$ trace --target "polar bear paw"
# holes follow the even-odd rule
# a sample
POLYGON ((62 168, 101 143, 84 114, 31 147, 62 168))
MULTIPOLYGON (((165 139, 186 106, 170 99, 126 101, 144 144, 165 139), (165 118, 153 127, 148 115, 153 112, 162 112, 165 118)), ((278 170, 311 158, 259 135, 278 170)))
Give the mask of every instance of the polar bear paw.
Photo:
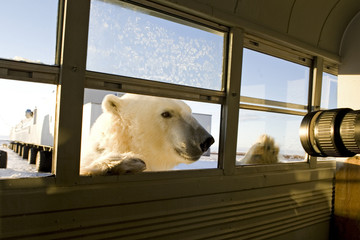
POLYGON ((146 165, 144 161, 137 157, 125 154, 121 154, 119 155, 110 155, 99 158, 88 166, 81 168, 80 173, 82 175, 92 176, 99 175, 116 175, 133 174, 142 172, 146 169, 146 165))
POLYGON ((129 158, 131 159, 126 159, 122 160, 119 164, 116 164, 109 168, 108 170, 108 174, 114 175, 129 174, 133 174, 137 173, 142 172, 146 169, 146 165, 144 161, 138 158, 129 158))

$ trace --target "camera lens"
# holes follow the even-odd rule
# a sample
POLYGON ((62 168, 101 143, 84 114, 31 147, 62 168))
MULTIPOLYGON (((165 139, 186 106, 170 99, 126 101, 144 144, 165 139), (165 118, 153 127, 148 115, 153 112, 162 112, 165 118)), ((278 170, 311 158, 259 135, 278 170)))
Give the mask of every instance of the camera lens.
POLYGON ((340 126, 340 135, 343 142, 346 148, 350 151, 357 154, 360 153, 360 111, 356 110, 358 111, 352 111, 347 113, 342 121, 342 122, 340 126))
POLYGON ((360 152, 360 111, 354 111, 349 108, 338 108, 340 109, 322 110, 308 113, 304 118, 301 123, 299 134, 301 143, 306 152, 310 155, 315 156, 320 156, 325 157, 329 156, 336 157, 351 157, 360 152))

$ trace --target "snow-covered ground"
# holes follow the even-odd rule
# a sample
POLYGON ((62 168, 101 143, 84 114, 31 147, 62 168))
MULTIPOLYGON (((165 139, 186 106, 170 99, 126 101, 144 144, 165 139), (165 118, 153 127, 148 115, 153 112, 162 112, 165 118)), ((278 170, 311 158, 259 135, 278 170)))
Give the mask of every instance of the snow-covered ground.
POLYGON ((218 162, 218 154, 212 154, 209 156, 203 156, 197 161, 193 163, 189 164, 180 164, 173 169, 175 170, 180 170, 199 169, 206 169, 217 168, 218 162))
POLYGON ((36 170, 36 166, 33 164, 29 164, 26 158, 25 160, 13 151, 12 150, 2 146, 0 146, 0 150, 8 152, 7 153, 7 167, 6 169, 2 168, 0 168, 0 179, 15 178, 41 177, 49 176, 53 174, 47 173, 37 172, 36 170))

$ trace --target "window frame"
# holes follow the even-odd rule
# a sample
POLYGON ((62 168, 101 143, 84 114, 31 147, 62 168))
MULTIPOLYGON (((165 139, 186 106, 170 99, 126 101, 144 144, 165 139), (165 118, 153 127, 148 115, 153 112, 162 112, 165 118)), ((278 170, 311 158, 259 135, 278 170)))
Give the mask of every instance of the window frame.
MULTIPOLYGON (((309 79, 311 79, 312 74, 312 70, 313 58, 311 55, 297 51, 293 49, 290 49, 269 41, 261 39, 255 36, 248 34, 244 34, 244 48, 245 48, 264 54, 277 58, 304 66, 309 67, 309 79)), ((308 109, 308 105, 304 105, 272 100, 252 97, 244 96, 240 96, 240 104, 239 108, 251 110, 265 111, 279 113, 290 114, 304 116, 306 115, 308 109)), ((309 89, 310 87, 310 80, 309 82, 309 89)))
MULTIPOLYGON (((324 58, 319 56, 314 56, 289 48, 277 44, 257 37, 250 34, 244 34, 244 48, 246 48, 284 60, 304 66, 309 67, 308 104, 304 105, 290 103, 265 99, 255 98, 243 96, 240 96, 239 110, 242 109, 292 115, 305 116, 308 112, 320 110, 322 80, 322 76, 325 66, 328 72, 337 72, 337 65, 333 63, 329 62, 324 63, 324 58)), ((317 163, 317 158, 309 155, 305 152, 304 162, 285 163, 281 163, 281 165, 288 164, 300 164, 304 163, 311 168, 315 168, 317 163)), ((237 169, 242 169, 250 166, 237 165, 237 169)), ((258 168, 258 165, 253 165, 252 167, 258 168)), ((264 170, 264 167, 269 166, 269 165, 260 167, 264 170)), ((269 167, 275 169, 277 167, 269 167)), ((245 170, 241 170, 242 173, 245 170)))
MULTIPOLYGON (((75 150, 77 145, 80 151, 80 142, 79 135, 81 132, 80 128, 72 127, 80 123, 63 126, 59 123, 61 120, 62 112, 68 112, 75 108, 75 104, 66 104, 71 102, 71 96, 65 93, 62 95, 64 84, 71 84, 75 79, 84 79, 82 87, 80 83, 71 87, 72 91, 76 91, 79 97, 86 87, 87 88, 136 93, 156 96, 176 98, 202 102, 222 104, 226 101, 226 93, 230 92, 228 84, 229 80, 225 81, 227 77, 227 46, 231 34, 231 39, 242 40, 241 31, 232 29, 232 33, 228 33, 228 28, 215 24, 208 25, 210 22, 191 16, 191 21, 189 18, 189 24, 195 22, 201 26, 212 28, 225 33, 224 37, 223 78, 223 84, 226 89, 221 90, 212 90, 147 80, 104 73, 95 72, 86 70, 86 49, 72 49, 66 56, 66 44, 62 46, 62 52, 60 66, 65 65, 64 62, 68 65, 75 59, 76 55, 82 55, 82 59, 78 59, 81 65, 72 65, 72 67, 62 68, 62 78, 60 80, 61 90, 58 94, 61 100, 57 108, 58 117, 57 140, 55 149, 56 157, 56 166, 55 173, 59 183, 65 184, 89 182, 89 178, 78 176, 80 160, 79 153, 75 150), (62 138, 68 137, 70 131, 72 142, 71 146, 64 146, 62 138), (61 136, 66 132, 68 136, 61 136), (61 108, 65 103, 65 109, 61 108), (70 161, 75 158, 78 161, 70 161), (74 80, 70 80, 72 75, 74 80), (225 28, 227 32, 223 32, 225 28), (68 74, 67 78, 64 74, 68 74), (76 75, 74 68, 76 68, 76 75)), ((184 170, 165 172, 146 172, 140 175, 128 176, 114 176, 98 177, 91 180, 91 182, 113 181, 110 179, 117 179, 117 181, 126 181, 123 179, 136 180, 168 177, 177 178, 185 176, 214 175, 223 175, 224 167, 226 161, 222 161, 224 159, 224 151, 219 147, 219 160, 217 169, 184 170)), ((63 34, 71 39, 68 32, 73 35, 73 39, 82 39, 82 43, 87 47, 87 43, 84 36, 88 34, 83 33, 83 37, 75 36, 81 32, 81 29, 73 30, 66 30, 67 23, 64 23, 64 29, 63 34)), ((237 142, 229 139, 232 136, 220 129, 221 134, 219 146, 223 146, 222 142, 237 142)), ((172 17, 176 16, 180 17, 184 21, 189 15, 176 12, 172 9, 171 12, 172 17)), ((242 42, 233 44, 232 50, 241 51, 242 42)), ((230 119, 224 109, 224 105, 222 105, 222 119, 230 119)), ((66 20, 70 21, 71 16, 66 12, 66 20)), ((80 115, 73 110, 72 117, 80 115)), ((221 129, 224 129, 224 120, 221 122, 221 129)), ((69 43, 71 41, 63 39, 63 42, 69 43)), ((233 67, 232 72, 236 71, 237 67, 233 67)), ((231 55, 238 56, 242 56, 239 53, 231 55)), ((75 29, 77 27, 72 24, 71 28, 75 29)), ((161 5, 161 12, 165 8, 161 5)), ((234 98, 240 94, 233 94, 234 98)), ((234 92, 239 92, 239 90, 231 90, 234 92)), ((155 5, 151 3, 151 8, 155 5)), ((238 69, 238 74, 242 73, 238 69)), ((77 100, 76 105, 80 105, 77 100)))
MULTIPOLYGON (((287 60, 303 64, 310 67, 309 100, 307 111, 315 110, 320 105, 318 101, 321 90, 321 77, 323 70, 334 71, 338 66, 331 61, 324 63, 324 57, 293 50, 289 47, 277 44, 249 34, 244 30, 238 27, 225 26, 157 3, 137 0, 134 4, 178 18, 189 23, 194 23, 217 30, 226 32, 224 44, 223 90, 219 91, 145 80, 141 79, 94 72, 86 70, 86 63, 88 31, 90 8, 90 1, 86 0, 71 1, 67 0, 59 0, 58 30, 55 66, 30 63, 26 63, 0 59, 0 78, 52 84, 57 84, 57 94, 53 164, 54 178, 0 179, 2 185, 17 183, 22 186, 65 185, 89 184, 119 182, 139 182, 154 179, 172 179, 232 175, 280 170, 316 168, 316 158, 308 157, 308 162, 286 163, 269 166, 236 166, 236 150, 239 108, 250 108, 254 110, 303 115, 307 113, 288 110, 281 110, 269 107, 261 109, 257 109, 253 106, 240 103, 240 88, 242 67, 243 47, 260 50, 265 53, 287 60), (212 103, 221 104, 221 118, 218 169, 185 170, 156 172, 148 172, 136 175, 96 177, 79 177, 83 96, 85 88, 90 88, 120 91, 212 103)), ((265 102, 265 105, 280 105, 284 103, 273 102, 265 102)), ((244 99, 251 103, 252 99, 244 99)), ((322 165, 329 164, 322 161, 322 165)))

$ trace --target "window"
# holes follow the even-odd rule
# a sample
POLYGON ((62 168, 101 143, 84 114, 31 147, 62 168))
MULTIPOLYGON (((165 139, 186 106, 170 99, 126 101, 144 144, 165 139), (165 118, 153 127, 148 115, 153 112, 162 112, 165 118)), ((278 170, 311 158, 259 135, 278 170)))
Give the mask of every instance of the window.
POLYGON ((0 15, 0 28, 2 32, 0 40, 0 58, 30 62, 47 64, 51 65, 55 64, 56 43, 58 0, 52 0, 44 1, 40 0, 26 1, 14 0, 1 0, 0 15))
POLYGON ((321 96, 321 108, 326 109, 330 109, 337 108, 337 76, 324 72, 323 75, 322 83, 321 96))
POLYGON ((82 145, 84 146, 91 127, 95 120, 101 113, 100 106, 105 94, 112 94, 120 97, 127 93, 181 99, 192 108, 193 117, 214 137, 215 142, 199 161, 189 164, 181 164, 166 170, 205 169, 218 168, 221 104, 224 94, 223 86, 224 78, 223 70, 224 64, 226 28, 204 24, 198 24, 179 18, 118 1, 103 1, 93 0, 91 4, 87 60, 87 75, 84 104, 82 139, 82 145))
MULTIPOLYGON (((151 2, 138 3, 134 2, 92 0, 91 3, 69 1, 66 7, 63 2, 34 0, 30 3, 14 1, 1 2, 0 15, 0 25, 6 33, 0 40, 0 84, 4 104, 13 95, 30 106, 1 105, 5 112, 21 111, 1 117, 0 136, 10 144, 11 138, 9 128, 26 119, 33 126, 41 125, 44 132, 36 131, 37 137, 43 140, 50 136, 41 146, 48 152, 54 147, 57 181, 67 183, 78 177, 78 155, 80 142, 81 106, 81 101, 76 101, 76 107, 68 106, 84 92, 82 134, 82 140, 86 139, 93 124, 101 113, 100 104, 106 94, 124 95, 128 93, 182 100, 191 107, 195 118, 215 137, 215 142, 207 153, 197 162, 189 165, 179 164, 173 170, 202 169, 212 169, 208 171, 191 171, 221 174, 233 163, 234 149, 237 136, 237 165, 244 165, 241 160, 261 135, 266 134, 272 137, 279 148, 279 162, 293 162, 304 161, 304 155, 298 135, 298 130, 302 117, 308 112, 309 79, 313 57, 273 44, 264 45, 247 39, 249 35, 236 28, 230 29, 219 24, 151 2), (237 96, 238 90, 225 83, 238 81, 240 72, 233 74, 235 67, 230 65, 239 60, 229 61, 231 57, 240 56, 242 39, 246 42, 244 47, 239 108, 229 110, 227 95, 237 96), (89 25, 85 24, 88 19, 81 14, 81 25, 70 10, 82 10, 87 13, 89 9, 87 4, 91 4, 89 25), (69 49, 71 53, 61 59, 64 67, 57 66, 64 49, 69 49), (239 125, 239 131, 231 133, 228 123, 239 125), (64 72, 71 76, 72 84, 65 85, 64 72), (238 122, 230 117, 229 111, 240 115, 238 122), (66 14, 58 16, 58 4, 62 9, 66 14), (68 23, 63 26, 57 22, 58 17, 68 23), (59 39, 63 39, 62 45, 72 47, 60 49, 59 39), (55 104, 57 109, 58 123, 55 123, 55 104), (79 123, 74 127, 72 119, 79 123), (76 25, 69 31, 67 27, 76 25), (232 39, 235 30, 237 37, 232 39), (67 115, 70 109, 71 120, 67 115), (83 50, 77 50, 83 45, 83 50), (41 109, 47 109, 45 114, 41 109)), ((323 78, 322 109, 335 107, 336 77, 326 73, 323 78)), ((172 171, 176 176, 187 175, 179 171, 172 171)), ((13 171, 12 177, 22 177, 13 171)), ((158 175, 151 173, 145 177, 158 175)), ((17 171, 14 167, 7 170, 17 171)))
POLYGON ((0 168, 0 178, 17 178, 47 176, 52 175, 53 161, 52 157, 54 141, 55 114, 58 67, 48 65, 54 65, 58 62, 56 58, 58 21, 58 0, 43 1, 37 0, 31 1, 5 0, 0 2, 0 26, 1 30, 0 47, 0 132, 1 150, 6 152, 6 157, 1 160, 6 160, 5 168, 0 168))
POLYGON ((195 24, 155 12, 117 1, 91 1, 91 7, 87 66, 88 70, 156 81, 217 90, 222 90, 223 55, 224 33, 200 26, 194 28, 195 24))
POLYGON ((309 78, 309 68, 307 67, 284 60, 252 50, 244 48, 241 90, 241 96, 265 100, 269 100, 292 104, 307 105, 309 78))
POLYGON ((33 83, 10 80, 0 79, 0 87, 1 91, 0 98, 0 107, 2 112, 0 115, 0 132, 1 150, 7 151, 7 159, 6 168, 0 168, 0 178, 19 178, 30 177, 47 176, 51 175, 52 160, 51 155, 54 137, 55 113, 56 85, 47 84, 33 83), (36 156, 39 151, 38 162, 36 162, 36 156))
MULTIPOLYGON (((305 160, 305 153, 301 145, 298 130, 303 116, 277 113, 240 109, 239 122, 237 153, 237 164, 241 165, 248 164, 241 161, 253 145, 256 145, 257 142, 262 141, 261 136, 265 134, 272 137, 274 140, 274 145, 269 141, 268 146, 259 145, 259 149, 254 152, 256 154, 276 154, 277 152, 274 153, 275 148, 279 147, 278 159, 278 163, 285 163, 305 160), (264 152, 264 147, 269 147, 268 152, 264 152)), ((261 164, 261 160, 253 162, 259 164, 261 164)))
POLYGON ((309 67, 275 57, 249 49, 245 48, 243 56, 239 122, 237 150, 237 165, 252 164, 267 164, 292 162, 305 160, 305 153, 301 145, 298 133, 302 117, 306 114, 307 106, 310 68, 309 67), (250 153, 254 155, 253 160, 249 159, 250 153))

